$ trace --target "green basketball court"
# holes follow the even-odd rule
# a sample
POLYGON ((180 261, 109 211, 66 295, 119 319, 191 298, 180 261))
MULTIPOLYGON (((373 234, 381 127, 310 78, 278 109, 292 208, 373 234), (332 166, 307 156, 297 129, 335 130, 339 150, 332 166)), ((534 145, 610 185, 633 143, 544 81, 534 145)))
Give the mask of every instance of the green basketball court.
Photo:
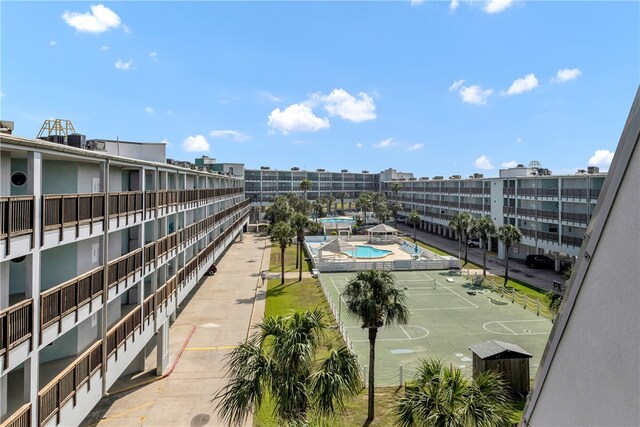
MULTIPOLYGON (((376 342, 376 385, 398 385, 402 377, 405 382, 413 377, 420 359, 432 357, 459 367, 470 376, 472 372, 472 354, 468 347, 474 344, 493 339, 517 344, 534 356, 530 359, 531 377, 535 375, 552 326, 551 321, 536 314, 487 289, 472 285, 470 280, 441 271, 414 271, 410 272, 394 272, 396 285, 406 291, 410 317, 407 325, 380 328, 376 342)), ((322 273, 320 279, 333 303, 336 316, 343 326, 358 355, 362 366, 367 368, 369 359, 368 332, 360 328, 360 324, 356 318, 348 316, 340 295, 349 280, 354 277, 356 273, 322 273)))

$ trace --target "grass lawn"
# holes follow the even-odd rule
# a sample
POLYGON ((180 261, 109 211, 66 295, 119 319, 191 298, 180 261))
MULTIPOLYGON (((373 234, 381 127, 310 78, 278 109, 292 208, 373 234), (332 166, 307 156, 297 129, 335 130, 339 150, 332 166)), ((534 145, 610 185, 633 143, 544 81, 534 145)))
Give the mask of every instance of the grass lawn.
MULTIPOLYGON (((270 265, 269 270, 270 272, 279 273, 281 272, 281 251, 279 245, 273 244, 271 248, 270 265)), ((296 245, 295 243, 288 246, 285 250, 285 272, 299 271, 295 268, 296 263, 296 245)), ((304 261, 307 256, 304 252, 303 255, 303 272, 310 272, 311 268, 310 263, 304 261)))

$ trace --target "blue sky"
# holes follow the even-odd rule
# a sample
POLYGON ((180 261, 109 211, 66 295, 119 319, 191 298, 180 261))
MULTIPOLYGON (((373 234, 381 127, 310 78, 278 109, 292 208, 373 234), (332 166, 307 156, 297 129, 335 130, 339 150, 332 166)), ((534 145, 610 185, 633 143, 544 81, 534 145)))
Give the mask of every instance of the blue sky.
POLYGON ((465 2, 452 1, 326 2, 1 2, 0 117, 15 121, 15 134, 34 138, 46 118, 71 119, 77 131, 90 137, 152 142, 167 141, 167 157, 190 161, 203 154, 228 162, 242 162, 251 168, 267 165, 281 170, 293 167, 377 172, 389 167, 423 176, 482 173, 495 177, 503 166, 537 160, 556 174, 569 173, 592 164, 607 170, 640 80, 640 2, 512 2, 508 0, 465 2))

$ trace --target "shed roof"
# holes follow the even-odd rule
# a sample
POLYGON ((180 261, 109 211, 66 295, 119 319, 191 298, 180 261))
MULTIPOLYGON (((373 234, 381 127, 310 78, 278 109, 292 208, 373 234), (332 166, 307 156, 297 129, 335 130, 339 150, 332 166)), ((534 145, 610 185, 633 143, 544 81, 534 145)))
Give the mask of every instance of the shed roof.
POLYGON ((337 253, 347 252, 355 250, 355 246, 341 239, 335 239, 322 246, 317 250, 322 251, 326 251, 330 252, 337 253))
POLYGON ((494 340, 490 340, 470 346, 469 349, 476 355, 483 359, 491 358, 497 355, 507 355, 512 356, 512 358, 520 357, 525 358, 523 357, 529 358, 533 356, 521 347, 515 344, 494 340))

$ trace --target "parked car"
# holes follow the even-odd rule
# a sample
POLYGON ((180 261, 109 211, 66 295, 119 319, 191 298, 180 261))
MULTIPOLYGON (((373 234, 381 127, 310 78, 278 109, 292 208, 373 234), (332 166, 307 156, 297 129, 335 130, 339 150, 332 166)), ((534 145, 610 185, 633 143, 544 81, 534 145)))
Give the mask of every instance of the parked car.
POLYGON ((469 247, 473 247, 480 248, 480 240, 476 238, 473 238, 468 240, 467 245, 469 247))
POLYGON ((209 268, 206 274, 210 276, 213 276, 217 271, 217 266, 214 264, 212 264, 209 268))
POLYGON ((555 266, 555 261, 551 258, 547 256, 543 255, 528 255, 525 259, 525 265, 530 268, 542 268, 553 269, 555 266))

